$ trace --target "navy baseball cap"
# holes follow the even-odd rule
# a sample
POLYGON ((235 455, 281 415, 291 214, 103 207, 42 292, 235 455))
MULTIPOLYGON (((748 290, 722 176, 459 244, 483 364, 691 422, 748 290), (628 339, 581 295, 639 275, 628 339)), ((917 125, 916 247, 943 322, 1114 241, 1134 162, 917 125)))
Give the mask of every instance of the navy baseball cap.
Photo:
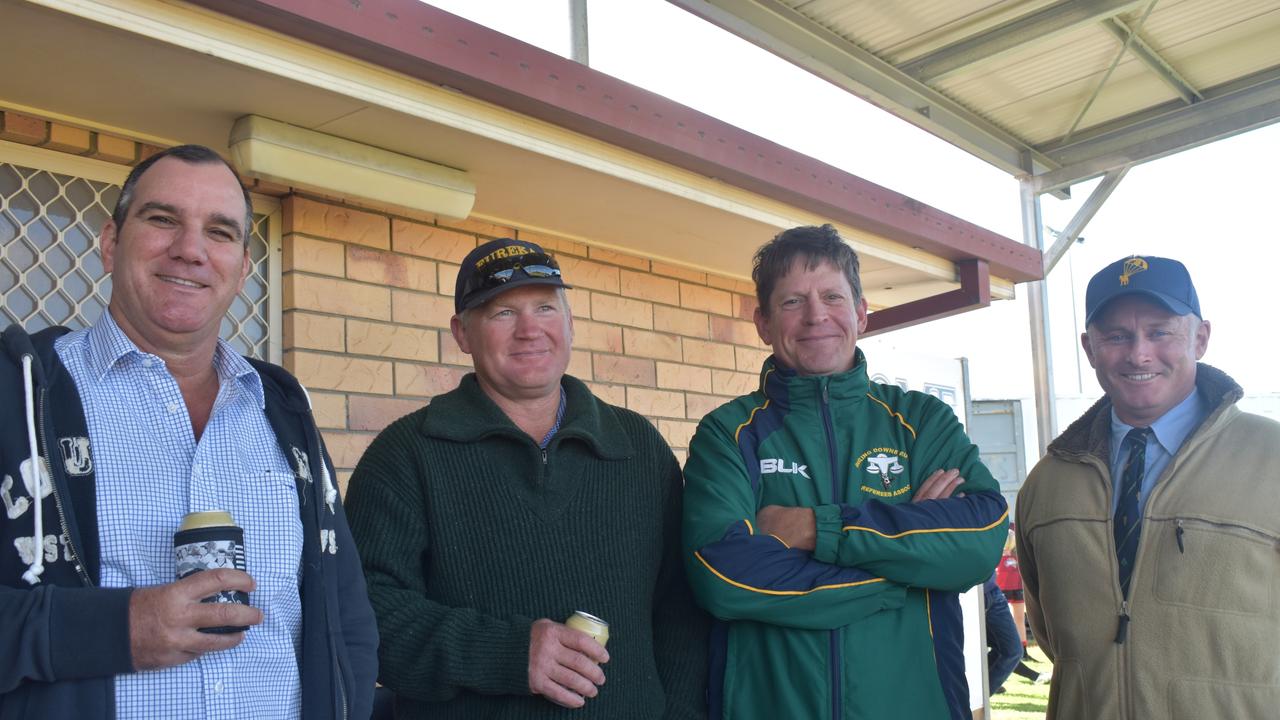
POLYGON ((470 252, 463 260, 457 276, 454 296, 456 313, 479 306, 506 290, 527 285, 547 285, 566 288, 572 287, 563 282, 558 262, 537 244, 508 238, 502 238, 482 244, 470 252))
POLYGON ((1117 261, 1105 267, 1090 279, 1086 294, 1086 325, 1093 323, 1104 307, 1118 297, 1129 295, 1143 295, 1177 315, 1193 314, 1202 319, 1197 293, 1186 267, 1179 261, 1160 257, 1135 255, 1117 261))

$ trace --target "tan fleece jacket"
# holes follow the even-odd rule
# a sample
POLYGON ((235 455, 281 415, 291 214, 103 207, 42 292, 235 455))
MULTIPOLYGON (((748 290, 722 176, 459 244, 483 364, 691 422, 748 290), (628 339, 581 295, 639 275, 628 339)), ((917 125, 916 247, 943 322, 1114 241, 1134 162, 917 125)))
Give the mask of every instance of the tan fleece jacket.
POLYGON ((1055 441, 1027 479, 1017 501, 1018 554, 1024 581, 1027 609, 1036 637, 1055 664, 1048 716, 1049 720, 1202 720, 1212 718, 1239 720, 1280 718, 1280 424, 1239 410, 1235 405, 1243 391, 1223 372, 1201 363, 1197 372, 1197 389, 1215 409, 1188 438, 1158 480, 1147 502, 1127 606, 1121 603, 1111 518, 1113 485, 1108 466, 1110 402, 1104 397, 1055 441), (1128 625, 1119 643, 1121 624, 1128 625))

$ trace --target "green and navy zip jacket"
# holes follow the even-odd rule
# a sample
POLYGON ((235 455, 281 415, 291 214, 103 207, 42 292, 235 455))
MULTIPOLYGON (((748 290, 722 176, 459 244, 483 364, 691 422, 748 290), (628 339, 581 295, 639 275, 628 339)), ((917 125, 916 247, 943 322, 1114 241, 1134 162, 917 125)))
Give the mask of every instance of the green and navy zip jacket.
POLYGON ((719 621, 712 637, 710 690, 713 718, 935 719, 971 717, 964 668, 962 616, 957 594, 983 581, 998 562, 1007 533, 1007 502, 950 408, 935 397, 869 381, 863 353, 858 349, 852 370, 832 376, 800 376, 771 357, 763 365, 759 390, 723 405, 702 420, 688 450, 684 515, 685 562, 696 597, 719 621), (756 511, 769 504, 815 509, 817 545, 811 554, 755 529, 756 511), (913 494, 934 470, 958 468, 965 480, 953 498, 912 503, 913 494))

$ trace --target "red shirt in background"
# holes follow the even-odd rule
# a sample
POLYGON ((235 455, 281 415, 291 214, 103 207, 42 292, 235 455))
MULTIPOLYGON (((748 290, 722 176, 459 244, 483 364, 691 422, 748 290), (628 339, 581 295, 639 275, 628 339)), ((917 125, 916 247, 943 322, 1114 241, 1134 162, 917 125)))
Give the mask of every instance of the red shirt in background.
POLYGON ((996 568, 996 581, 1001 590, 1007 593, 1011 591, 1021 591, 1023 586, 1016 554, 1012 553, 1005 553, 996 568))

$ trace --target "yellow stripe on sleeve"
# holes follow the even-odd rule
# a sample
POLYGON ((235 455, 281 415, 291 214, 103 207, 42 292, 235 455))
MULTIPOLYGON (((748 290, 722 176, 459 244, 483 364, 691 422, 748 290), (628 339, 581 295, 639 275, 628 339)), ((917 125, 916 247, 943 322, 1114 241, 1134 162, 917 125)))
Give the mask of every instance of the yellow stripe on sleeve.
POLYGON ((742 429, 743 429, 752 423, 757 412, 768 407, 770 400, 766 399, 764 404, 753 409, 750 414, 747 420, 738 426, 735 431, 735 443, 738 442, 738 437, 742 429))
POLYGON ((890 416, 896 418, 900 424, 908 430, 915 439, 917 434, 915 430, 905 419, 903 415, 894 411, 883 401, 868 392, 866 396, 883 407, 890 416))
POLYGON ((980 532, 992 529, 1003 522, 1008 517, 1008 509, 999 518, 987 526, 976 528, 935 528, 910 530, 895 534, 886 534, 874 529, 860 526, 845 526, 841 529, 846 532, 855 530, 869 532, 888 539, 896 539, 906 536, 915 534, 938 533, 973 532, 980 532))
MULTIPOLYGON (((924 591, 926 602, 926 609, 927 621, 931 639, 934 635, 931 608, 931 594, 930 590, 926 588, 924 591)), ((934 649, 935 662, 936 664, 936 646, 934 649)))
POLYGON ((708 563, 699 552, 695 552, 695 556, 710 572, 723 581, 736 587, 753 592, 770 595, 781 596, 802 596, 821 590, 840 589, 880 582, 884 582, 884 578, 871 578, 866 580, 846 583, 819 586, 808 590, 769 590, 755 587, 735 581, 723 575, 708 563))

